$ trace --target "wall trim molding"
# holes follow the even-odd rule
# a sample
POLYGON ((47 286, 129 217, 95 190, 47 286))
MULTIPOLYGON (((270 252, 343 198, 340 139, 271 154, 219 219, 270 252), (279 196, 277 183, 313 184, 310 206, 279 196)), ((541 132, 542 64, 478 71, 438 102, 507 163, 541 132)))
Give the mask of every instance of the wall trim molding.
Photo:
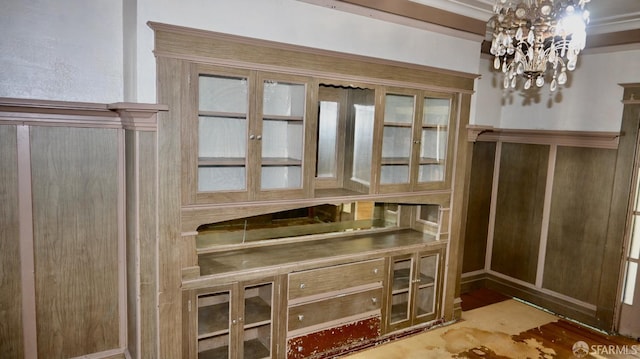
POLYGON ((568 131, 529 129, 508 129, 496 128, 489 126, 470 125, 467 127, 468 137, 468 141, 473 142, 483 141, 486 142, 503 142, 527 144, 535 144, 593 148, 614 149, 618 149, 619 139, 622 134, 618 132, 590 131, 568 131))
POLYGON ((29 99, 9 98, 0 97, 0 124, 51 126, 100 128, 129 129, 143 131, 157 131, 157 120, 155 115, 161 111, 168 111, 168 105, 143 103, 121 102, 110 104, 29 99))

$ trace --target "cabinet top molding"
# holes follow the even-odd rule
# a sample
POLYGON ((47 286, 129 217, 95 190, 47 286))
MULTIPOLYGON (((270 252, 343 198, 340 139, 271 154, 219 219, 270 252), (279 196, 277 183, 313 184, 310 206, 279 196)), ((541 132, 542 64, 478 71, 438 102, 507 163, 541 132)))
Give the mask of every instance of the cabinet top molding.
POLYGON ((358 55, 271 41, 154 22, 147 22, 148 26, 155 31, 155 56, 168 57, 227 66, 285 72, 293 74, 309 75, 317 77, 395 86, 407 86, 467 93, 473 92, 475 79, 480 75, 468 73, 358 55))

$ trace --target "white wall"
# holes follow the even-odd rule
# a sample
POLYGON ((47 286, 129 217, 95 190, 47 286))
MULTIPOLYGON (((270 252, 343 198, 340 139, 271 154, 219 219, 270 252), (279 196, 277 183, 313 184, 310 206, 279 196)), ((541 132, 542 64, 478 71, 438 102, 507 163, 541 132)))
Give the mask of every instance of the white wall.
POLYGON ((293 44, 419 64, 473 73, 478 73, 479 42, 457 38, 335 10, 294 0, 187 0, 138 0, 137 100, 143 102, 155 102, 155 59, 152 54, 153 46, 153 33, 146 24, 147 20, 293 44))
POLYGON ((580 55, 577 69, 569 74, 569 81, 565 87, 552 94, 548 89, 548 83, 539 91, 537 96, 524 96, 522 91, 511 92, 501 90, 501 75, 490 70, 490 60, 482 60, 480 70, 482 77, 478 90, 476 123, 489 125, 502 128, 589 131, 620 131, 623 107, 621 103, 623 90, 619 83, 640 82, 640 49, 632 49, 601 53, 585 53, 580 55), (496 97, 504 104, 497 115, 495 108, 496 97), (499 120, 495 119, 498 114, 499 120))
POLYGON ((1 0, 0 5, 0 97, 10 97, 89 102, 114 102, 123 100, 123 87, 122 12, 122 1, 106 0, 66 0, 62 1, 40 0, 1 0))

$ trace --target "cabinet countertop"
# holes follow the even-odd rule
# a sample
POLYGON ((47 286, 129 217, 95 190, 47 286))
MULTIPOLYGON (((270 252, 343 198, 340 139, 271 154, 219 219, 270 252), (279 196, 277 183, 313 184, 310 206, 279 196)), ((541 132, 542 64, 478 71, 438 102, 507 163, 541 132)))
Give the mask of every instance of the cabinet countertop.
POLYGON ((419 250, 424 246, 432 246, 437 247, 446 245, 446 241, 438 241, 435 236, 409 229, 400 229, 396 231, 360 234, 353 233, 329 239, 307 241, 233 250, 222 252, 202 254, 198 257, 201 277, 184 282, 184 287, 199 287, 206 282, 213 280, 218 282, 227 278, 231 279, 238 276, 262 273, 280 274, 330 265, 335 265, 374 258, 389 254, 394 254, 400 251, 410 251, 419 250))

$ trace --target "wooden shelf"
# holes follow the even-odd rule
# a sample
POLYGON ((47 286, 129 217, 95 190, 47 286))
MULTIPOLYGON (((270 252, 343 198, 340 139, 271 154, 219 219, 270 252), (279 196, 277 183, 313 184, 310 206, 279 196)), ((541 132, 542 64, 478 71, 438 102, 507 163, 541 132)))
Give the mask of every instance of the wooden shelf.
POLYGON ((292 116, 272 115, 263 115, 263 120, 268 121, 296 121, 300 122, 304 121, 304 117, 302 116, 292 116))
POLYGON ((227 302, 198 308, 198 339, 200 339, 214 336, 227 333, 229 330, 229 303, 227 302))
POLYGON ((384 126, 387 127, 396 127, 411 128, 413 124, 413 122, 384 122, 384 126))
POLYGON ((260 297, 251 297, 245 299, 245 329, 270 323, 271 319, 271 306, 260 297))
POLYGON ((228 359, 229 355, 229 347, 227 346, 223 346, 221 347, 215 348, 203 351, 198 353, 198 359, 228 359))
POLYGON ((420 160, 420 165, 433 164, 444 164, 445 160, 444 158, 443 158, 439 160, 435 158, 425 157, 421 157, 420 160))
POLYGON ((262 158, 262 166, 302 166, 302 162, 300 159, 288 158, 268 157, 264 157, 266 158, 262 158))
POLYGON ((247 114, 245 113, 226 112, 214 111, 201 111, 203 110, 199 111, 199 116, 204 117, 213 117, 232 118, 244 120, 246 120, 247 114))
POLYGON ((404 165, 408 166, 410 162, 410 158, 408 157, 383 157, 381 161, 382 166, 387 165, 404 165))
POLYGON ((198 166, 201 167, 244 167, 246 164, 246 159, 243 157, 200 157, 198 160, 198 166))
POLYGON ((244 359, 258 359, 269 358, 271 357, 269 348, 265 347, 258 339, 249 340, 244 342, 244 359))

